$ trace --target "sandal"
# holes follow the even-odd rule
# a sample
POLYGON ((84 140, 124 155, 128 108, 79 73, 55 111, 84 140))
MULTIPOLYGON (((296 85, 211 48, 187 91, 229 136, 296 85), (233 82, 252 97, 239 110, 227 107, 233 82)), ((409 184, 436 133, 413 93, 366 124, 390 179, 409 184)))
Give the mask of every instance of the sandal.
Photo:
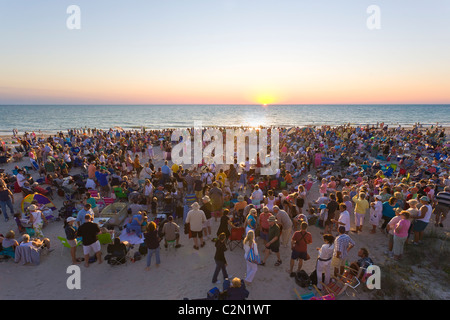
POLYGON ((278 266, 282 264, 282 262, 283 261, 279 260, 275 263, 275 266, 278 266))
POLYGON ((265 262, 262 262, 258 264, 261 266, 265 266, 265 262))

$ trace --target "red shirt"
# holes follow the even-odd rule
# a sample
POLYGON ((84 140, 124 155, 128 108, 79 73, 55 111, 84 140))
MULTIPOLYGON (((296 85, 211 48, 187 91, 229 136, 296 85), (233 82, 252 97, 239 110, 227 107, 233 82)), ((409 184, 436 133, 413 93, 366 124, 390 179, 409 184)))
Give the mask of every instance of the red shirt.
POLYGON ((307 252, 307 245, 312 243, 312 236, 309 232, 305 231, 297 231, 293 234, 292 238, 292 242, 296 242, 295 243, 293 250, 299 252, 307 252))

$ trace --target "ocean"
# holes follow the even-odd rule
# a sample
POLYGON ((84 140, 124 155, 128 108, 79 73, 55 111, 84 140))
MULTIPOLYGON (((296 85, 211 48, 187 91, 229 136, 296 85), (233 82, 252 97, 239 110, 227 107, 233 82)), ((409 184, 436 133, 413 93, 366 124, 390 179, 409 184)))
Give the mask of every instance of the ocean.
POLYGON ((450 105, 270 105, 266 106, 258 105, 0 105, 0 135, 10 135, 13 129, 17 129, 19 133, 35 131, 44 133, 65 132, 69 129, 85 127, 103 129, 118 127, 128 130, 138 129, 187 128, 195 125, 208 126, 261 126, 272 127, 314 126, 329 125, 333 126, 345 124, 360 125, 372 125, 383 122, 391 126, 409 126, 418 123, 428 126, 435 125, 450 126, 450 105))

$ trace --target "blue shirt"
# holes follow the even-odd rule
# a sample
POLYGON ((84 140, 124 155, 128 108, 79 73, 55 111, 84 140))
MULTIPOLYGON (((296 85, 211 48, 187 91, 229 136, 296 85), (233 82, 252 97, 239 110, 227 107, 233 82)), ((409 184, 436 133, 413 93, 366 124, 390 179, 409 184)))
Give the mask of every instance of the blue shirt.
POLYGON ((98 171, 96 171, 95 174, 96 177, 98 182, 99 182, 100 186, 107 186, 108 184, 108 179, 107 181, 108 173, 101 173, 98 171))
POLYGON ((77 215, 77 219, 76 221, 80 223, 80 225, 84 224, 85 220, 85 218, 86 214, 90 214, 93 218, 94 214, 94 213, 91 208, 89 211, 86 211, 84 208, 80 210, 77 215))
POLYGON ((398 207, 398 204, 392 207, 392 206, 388 204, 390 203, 387 201, 383 203, 383 208, 382 215, 390 218, 396 217, 394 216, 396 215, 394 209, 398 207))
POLYGON ((167 165, 165 165, 161 167, 161 170, 162 174, 170 175, 171 170, 170 169, 167 165))

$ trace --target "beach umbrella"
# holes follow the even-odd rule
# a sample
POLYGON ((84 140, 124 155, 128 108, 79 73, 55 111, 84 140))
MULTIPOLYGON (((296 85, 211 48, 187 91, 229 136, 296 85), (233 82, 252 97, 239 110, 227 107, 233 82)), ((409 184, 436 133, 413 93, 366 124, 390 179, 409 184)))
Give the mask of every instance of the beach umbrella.
POLYGON ((292 134, 296 132, 298 130, 295 128, 291 128, 288 132, 288 134, 292 134))
POLYGON ((57 209, 53 203, 45 196, 39 193, 33 193, 35 194, 30 194, 28 195, 22 200, 21 205, 21 209, 24 214, 26 210, 26 209, 31 203, 32 201, 36 200, 40 206, 44 206, 44 210, 48 209, 47 208, 52 210, 53 211, 57 210, 57 209))

